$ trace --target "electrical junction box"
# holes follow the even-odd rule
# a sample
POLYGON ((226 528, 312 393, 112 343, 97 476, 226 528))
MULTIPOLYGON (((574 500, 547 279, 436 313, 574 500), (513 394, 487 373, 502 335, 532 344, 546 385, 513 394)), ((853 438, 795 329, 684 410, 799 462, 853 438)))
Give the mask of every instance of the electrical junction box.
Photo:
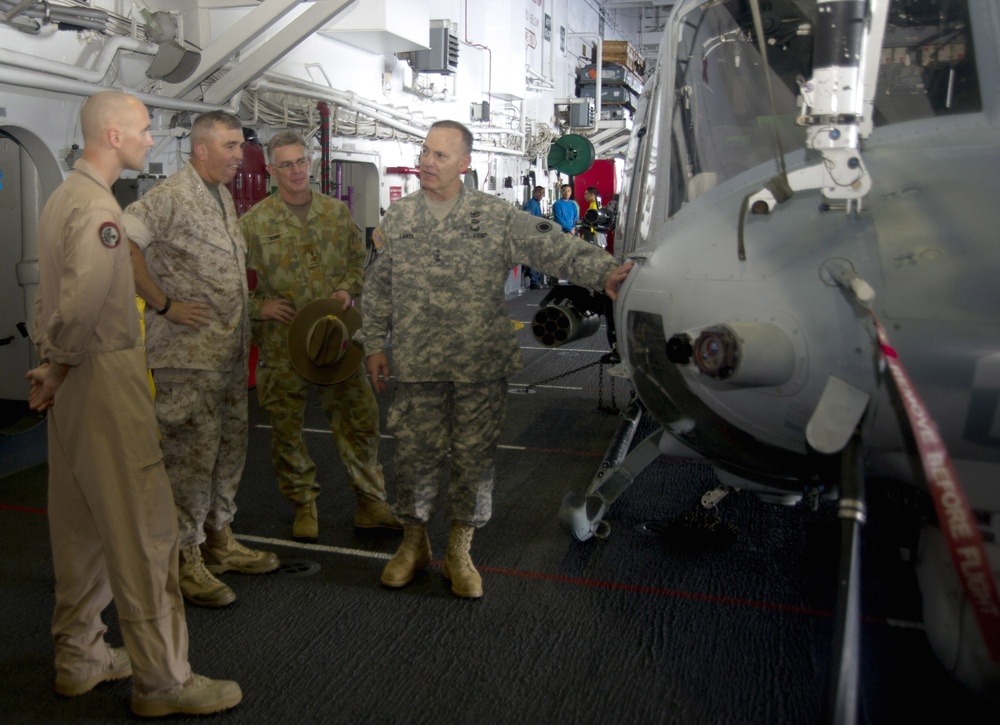
POLYGON ((595 100, 586 98, 570 104, 569 109, 569 122, 571 127, 589 127, 594 125, 595 107, 595 100))
POLYGON ((489 120, 490 114, 490 106, 488 102, 485 101, 480 103, 472 103, 470 111, 470 120, 475 121, 484 121, 489 120))

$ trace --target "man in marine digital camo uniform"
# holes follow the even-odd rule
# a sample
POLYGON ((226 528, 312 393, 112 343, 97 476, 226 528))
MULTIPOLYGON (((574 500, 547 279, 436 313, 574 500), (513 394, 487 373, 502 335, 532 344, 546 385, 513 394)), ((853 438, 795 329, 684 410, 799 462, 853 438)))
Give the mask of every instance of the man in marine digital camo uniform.
POLYGON ((518 210, 501 199, 467 188, 460 178, 471 162, 472 136, 467 128, 453 120, 433 123, 420 152, 420 189, 390 206, 373 238, 379 252, 366 280, 363 328, 357 337, 368 350, 367 368, 376 392, 384 391, 390 374, 385 340, 391 326, 391 349, 398 382, 388 421, 396 440, 397 515, 404 521, 404 542, 382 573, 382 584, 401 588, 432 560, 425 524, 430 519, 441 476, 450 462, 451 477, 445 513, 453 523, 441 573, 452 582, 452 592, 462 598, 482 597, 482 580, 469 555, 473 531, 490 520, 494 473, 494 455, 505 415, 508 377, 522 367, 520 351, 504 298, 505 279, 513 266, 519 263, 608 292, 614 298, 632 263, 619 267, 608 253, 560 231, 553 223, 518 210))
POLYGON ((188 660, 188 634, 177 572, 177 524, 169 482, 163 465, 141 343, 130 252, 122 230, 122 212, 109 187, 125 169, 141 170, 151 141, 149 114, 142 102, 121 92, 105 91, 88 98, 80 113, 85 146, 83 156, 43 208, 38 230, 40 284, 35 304, 35 341, 43 358, 40 366, 26 374, 32 385, 28 403, 34 410, 48 410, 49 466, 48 512, 55 579, 55 607, 52 621, 57 693, 69 697, 80 696, 102 682, 133 676, 132 711, 144 717, 212 713, 235 706, 243 696, 238 683, 193 675, 188 660), (106 643, 102 613, 113 598, 126 648, 111 648, 106 643))
POLYGON ((126 231, 132 242, 137 291, 155 314, 147 313, 147 363, 153 371, 156 388, 155 408, 162 436, 163 456, 174 493, 179 526, 181 590, 187 600, 198 606, 223 607, 235 601, 235 593, 214 575, 227 571, 255 574, 274 571, 280 564, 275 554, 251 549, 235 540, 230 526, 236 511, 235 499, 246 457, 248 430, 248 359, 250 338, 244 240, 239 230, 234 203, 225 185, 235 177, 242 159, 243 132, 237 117, 215 110, 198 116, 191 127, 191 161, 127 208, 125 216, 126 231))
MULTIPOLYGON (((292 537, 312 540, 318 537, 316 465, 309 455, 303 436, 303 417, 311 382, 294 369, 288 350, 289 327, 298 311, 314 300, 332 296, 348 308, 362 292, 366 251, 359 230, 345 204, 309 188, 310 158, 302 137, 287 131, 276 134, 268 143, 269 171, 279 190, 252 207, 239 221, 248 249, 248 267, 256 272, 258 285, 251 295, 250 314, 261 353, 262 366, 257 373, 257 390, 261 406, 269 412, 272 429, 272 458, 281 493, 297 506, 292 537)), ((362 366, 352 376, 337 384, 316 386, 350 485, 358 498, 353 524, 360 528, 403 528, 386 505, 385 483, 377 458, 379 439, 378 407, 362 366)))

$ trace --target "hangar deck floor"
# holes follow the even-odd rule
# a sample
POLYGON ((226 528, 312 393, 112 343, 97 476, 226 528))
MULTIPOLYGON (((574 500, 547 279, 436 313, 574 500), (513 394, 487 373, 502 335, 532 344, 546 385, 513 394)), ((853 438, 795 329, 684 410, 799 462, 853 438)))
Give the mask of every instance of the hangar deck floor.
MULTIPOLYGON (((321 470, 320 539, 311 546, 289 539, 293 510, 278 494, 269 458, 269 428, 252 392, 249 454, 234 529, 245 542, 277 551, 284 567, 268 577, 225 575, 239 599, 224 611, 186 608, 195 671, 240 681, 245 701, 231 712, 202 719, 230 723, 814 723, 824 721, 824 694, 829 666, 835 597, 838 525, 832 505, 786 508, 764 504, 750 494, 729 495, 719 507, 736 538, 725 548, 687 540, 663 524, 686 513, 715 481, 706 462, 661 458, 646 470, 610 511, 610 537, 575 543, 557 524, 556 515, 564 493, 585 488, 603 455, 619 418, 599 409, 597 365, 527 390, 528 385, 597 361, 605 350, 603 333, 556 350, 542 348, 522 329, 525 370, 512 379, 508 418, 498 457, 493 520, 474 537, 473 555, 484 576, 484 599, 466 602, 452 596, 438 569, 447 534, 445 521, 430 526, 436 562, 403 590, 384 589, 377 578, 398 544, 398 535, 355 531, 351 524, 353 501, 316 406, 308 410, 309 445, 321 470)), ((129 680, 105 684, 72 701, 54 695, 49 633, 52 588, 43 466, 0 479, 0 608, 5 634, 0 656, 0 708, 7 723, 128 721, 129 680)), ((893 492, 871 487, 869 522, 862 541, 864 576, 859 723, 904 722, 947 710, 953 721, 985 722, 988 705, 950 680, 931 653, 920 625, 919 597, 910 567, 899 553, 905 530, 894 513, 893 492)), ((513 320, 528 322, 544 292, 524 292, 509 301, 513 320)), ((392 497, 392 438, 384 437, 380 453, 392 497)), ((120 643, 113 605, 106 613, 110 642, 120 643)), ((613 389, 618 408, 628 402, 627 382, 617 381, 613 389)), ((603 377, 604 406, 611 403, 612 380, 603 377)))

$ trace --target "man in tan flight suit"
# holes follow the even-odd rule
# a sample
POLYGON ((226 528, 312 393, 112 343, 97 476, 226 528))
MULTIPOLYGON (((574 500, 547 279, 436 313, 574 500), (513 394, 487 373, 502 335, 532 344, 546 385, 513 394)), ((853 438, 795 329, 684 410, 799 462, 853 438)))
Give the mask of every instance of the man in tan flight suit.
POLYGON ((28 402, 34 410, 48 410, 49 468, 48 511, 55 577, 55 608, 52 625, 55 649, 56 693, 71 697, 84 694, 99 683, 134 675, 132 711, 141 716, 212 713, 235 706, 243 696, 237 683, 193 675, 188 662, 188 633, 178 584, 176 515, 158 441, 155 417, 146 378, 129 247, 122 231, 122 212, 109 187, 125 168, 140 170, 152 141, 148 112, 140 101, 123 93, 107 91, 86 100, 80 115, 86 149, 73 170, 44 206, 38 230, 40 281, 35 307, 35 339, 43 362, 26 374, 32 386, 28 402), (100 612, 114 599, 126 647, 109 648, 100 612))

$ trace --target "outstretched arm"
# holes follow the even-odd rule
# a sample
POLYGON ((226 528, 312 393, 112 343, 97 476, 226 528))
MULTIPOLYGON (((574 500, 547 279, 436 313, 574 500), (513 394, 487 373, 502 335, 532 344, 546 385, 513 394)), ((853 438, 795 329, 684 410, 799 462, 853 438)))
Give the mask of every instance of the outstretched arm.
POLYGON ((621 284, 626 278, 634 265, 634 262, 629 261, 608 273, 604 283, 604 291, 612 300, 616 300, 618 290, 621 284))

